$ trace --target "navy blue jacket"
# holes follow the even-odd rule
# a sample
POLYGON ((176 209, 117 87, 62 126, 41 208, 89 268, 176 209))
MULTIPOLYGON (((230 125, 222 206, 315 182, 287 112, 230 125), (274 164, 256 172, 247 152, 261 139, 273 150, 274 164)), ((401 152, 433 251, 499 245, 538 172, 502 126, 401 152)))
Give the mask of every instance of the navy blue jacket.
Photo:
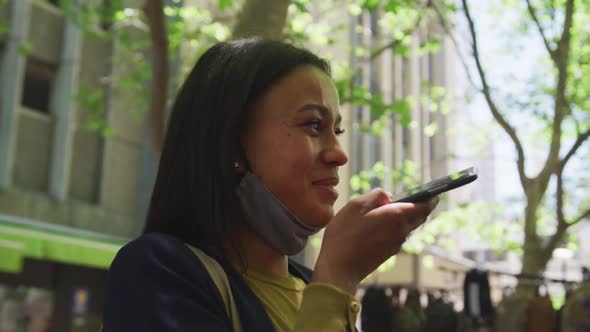
MULTIPOLYGON (((120 250, 112 264, 108 273, 103 314, 104 332, 163 332, 232 331, 232 325, 226 313, 225 306, 217 288, 199 259, 182 241, 164 234, 150 233, 130 242, 120 250)), ((261 302, 236 272, 227 271, 229 281, 240 317, 243 331, 270 332, 275 330, 261 302)), ((289 265, 290 273, 309 283, 311 278, 312 271, 305 267, 290 260, 289 265)))

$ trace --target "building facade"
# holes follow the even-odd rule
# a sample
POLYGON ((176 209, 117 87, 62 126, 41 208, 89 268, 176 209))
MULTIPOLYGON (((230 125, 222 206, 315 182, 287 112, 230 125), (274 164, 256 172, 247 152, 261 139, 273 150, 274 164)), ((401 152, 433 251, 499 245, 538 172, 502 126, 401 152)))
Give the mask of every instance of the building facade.
MULTIPOLYGON (((106 269, 121 244, 138 233, 141 226, 141 204, 145 204, 144 175, 149 164, 142 159, 149 159, 143 123, 129 104, 124 91, 119 90, 119 83, 126 64, 114 60, 120 51, 114 38, 103 38, 109 31, 109 24, 100 24, 86 31, 75 21, 79 14, 74 12, 66 14, 54 1, 12 0, 0 6, 0 24, 7 30, 0 37, 0 258, 0 331, 98 331, 106 269), (110 133, 97 130, 101 126, 109 129, 110 133)), ((98 7, 103 1, 96 1, 98 7)))

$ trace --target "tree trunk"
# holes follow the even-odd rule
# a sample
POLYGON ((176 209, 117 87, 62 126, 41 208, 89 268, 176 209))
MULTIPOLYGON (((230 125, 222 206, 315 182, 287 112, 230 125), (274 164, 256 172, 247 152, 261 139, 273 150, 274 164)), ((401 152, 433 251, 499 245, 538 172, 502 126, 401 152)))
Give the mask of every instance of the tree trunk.
MULTIPOLYGON (((525 331, 526 321, 526 309, 531 298, 535 296, 538 287, 538 283, 534 283, 529 278, 519 280, 514 294, 502 300, 501 304, 498 306, 495 331, 502 332, 520 332, 525 331)), ((545 248, 536 234, 525 234, 524 252, 522 258, 522 266, 521 273, 525 274, 540 275, 544 271, 551 256, 547 251, 552 252, 553 248, 545 248)), ((527 218, 533 218, 529 222, 536 222, 536 217, 527 214, 527 218)))
POLYGON ((166 25, 166 19, 164 13, 164 0, 146 0, 144 11, 148 19, 151 43, 152 43, 151 62, 152 73, 150 97, 149 119, 150 135, 151 141, 158 159, 162 151, 164 138, 165 124, 165 110, 166 106, 169 75, 169 60, 168 39, 166 25))
MULTIPOLYGON (((152 44, 152 78, 150 95, 151 95, 149 115, 150 137, 157 156, 161 154, 163 144, 165 128, 165 113, 169 76, 169 61, 168 38, 166 28, 166 19, 164 15, 164 0, 146 0, 144 10, 147 16, 152 44)), ((234 37, 247 37, 256 35, 272 39, 279 39, 282 35, 282 31, 286 21, 289 0, 245 0, 233 32, 234 37)))
POLYGON ((234 27, 233 32, 233 37, 240 38, 254 36, 259 36, 271 39, 280 39, 286 20, 289 0, 246 0, 238 17, 237 23, 234 27))

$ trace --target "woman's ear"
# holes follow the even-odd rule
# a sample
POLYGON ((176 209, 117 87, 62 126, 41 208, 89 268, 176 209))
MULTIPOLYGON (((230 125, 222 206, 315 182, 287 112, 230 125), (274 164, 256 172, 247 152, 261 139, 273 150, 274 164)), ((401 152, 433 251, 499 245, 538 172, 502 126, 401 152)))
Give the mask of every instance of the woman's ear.
POLYGON ((241 176, 245 174, 247 170, 247 168, 245 164, 245 162, 235 161, 234 161, 232 165, 233 169, 236 174, 241 176))

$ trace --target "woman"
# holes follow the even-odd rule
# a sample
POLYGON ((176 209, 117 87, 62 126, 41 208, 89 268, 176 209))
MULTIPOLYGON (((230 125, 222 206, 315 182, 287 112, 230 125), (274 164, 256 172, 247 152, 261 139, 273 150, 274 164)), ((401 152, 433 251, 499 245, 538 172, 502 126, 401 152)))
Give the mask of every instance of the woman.
POLYGON ((185 244, 197 247, 218 262, 227 274, 243 331, 352 331, 359 308, 352 294, 360 281, 390 256, 397 253, 408 233, 423 223, 437 202, 392 204, 389 195, 382 190, 376 189, 350 202, 334 216, 333 205, 337 198, 338 168, 346 163, 348 158, 337 138, 342 133, 337 90, 330 78, 330 65, 312 53, 281 42, 253 39, 219 43, 203 54, 181 88, 174 105, 147 220, 145 234, 122 248, 112 265, 108 277, 103 320, 105 332, 140 331, 230 331, 232 324, 220 295, 202 263, 185 244), (287 258, 303 250, 308 237, 328 225, 314 272, 287 258))

